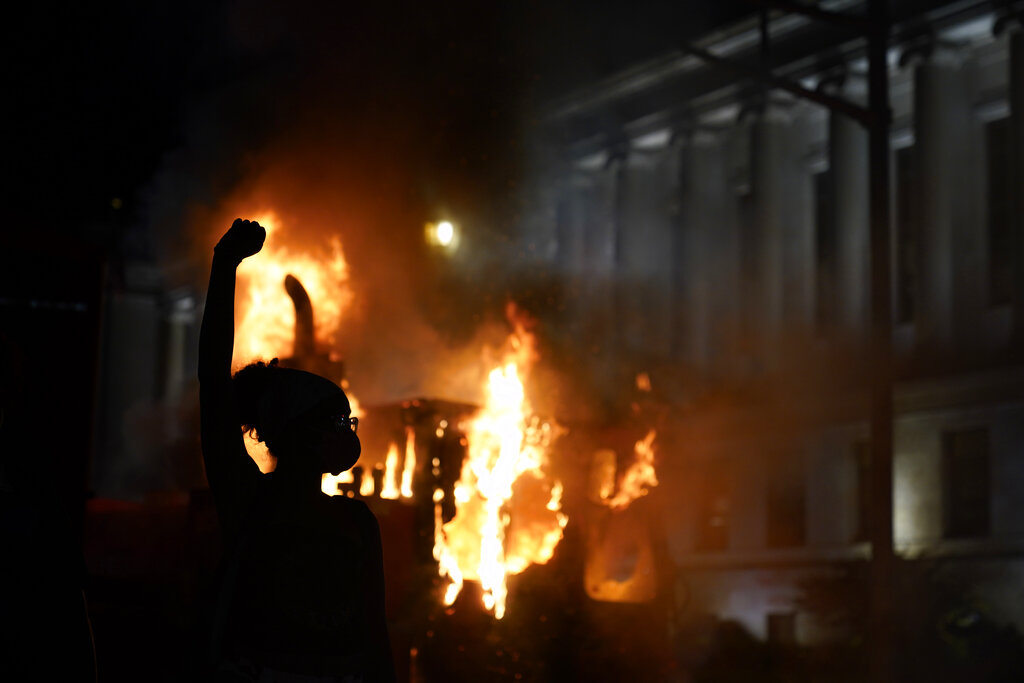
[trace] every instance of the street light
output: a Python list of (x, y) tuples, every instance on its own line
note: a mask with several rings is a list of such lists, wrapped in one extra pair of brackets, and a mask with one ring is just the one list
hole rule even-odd
[(436, 232), (439, 244), (446, 247), (452, 244), (454, 237), (454, 226), (448, 221), (443, 221), (437, 225)]
[(426, 240), (429, 244), (440, 247), (447, 250), (454, 250), (458, 244), (458, 233), (454, 224), (451, 221), (443, 220), (436, 223), (427, 223), (425, 226), (425, 232)]

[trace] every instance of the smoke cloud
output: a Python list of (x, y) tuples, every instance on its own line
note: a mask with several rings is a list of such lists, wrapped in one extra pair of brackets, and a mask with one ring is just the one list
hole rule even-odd
[[(508, 328), (502, 320), (503, 284), (492, 277), (482, 284), (477, 277), (502, 258), (503, 234), (511, 223), (515, 170), (515, 114), (505, 104), (516, 96), (504, 63), (495, 13), (477, 10), (475, 16), (455, 16), (456, 9), (397, 6), (351, 9), (247, 3), (227, 8), (222, 46), (209, 58), (224, 80), (193, 96), (185, 108), (182, 146), (168, 153), (146, 194), (147, 222), (166, 272), (203, 292), (212, 247), (234, 217), (274, 213), (281, 227), (280, 237), (290, 250), (316, 252), (337, 236), (348, 263), (353, 302), (332, 349), (346, 360), (351, 386), (365, 404), (424, 395), (466, 400), (479, 400), (481, 346), (499, 345)], [(424, 223), (444, 217), (455, 221), (466, 234), (455, 254), (443, 255), (424, 242)], [(473, 33), (459, 33), (459, 27), (474, 25)]]

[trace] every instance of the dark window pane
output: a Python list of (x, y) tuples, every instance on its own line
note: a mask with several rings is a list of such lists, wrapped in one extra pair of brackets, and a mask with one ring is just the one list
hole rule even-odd
[(732, 494), (730, 471), (728, 467), (720, 463), (711, 463), (706, 466), (700, 476), (701, 486), (698, 496), (694, 546), (697, 551), (711, 552), (724, 551), (728, 548), (729, 541)]
[(1009, 119), (1005, 118), (988, 123), (985, 128), (987, 153), (988, 204), (989, 300), (993, 305), (1006, 304), (1011, 301), (1013, 292), (1015, 241), (1013, 231), (1013, 204), (1014, 198)]
[(983, 537), (989, 535), (990, 517), (990, 471), (988, 430), (984, 428), (946, 432), (943, 436), (943, 464), (945, 503), (945, 538)]
[(793, 468), (788, 471), (784, 469), (776, 472), (768, 487), (767, 496), (767, 546), (776, 548), (801, 546), (805, 543), (806, 517), (806, 503), (802, 468)]

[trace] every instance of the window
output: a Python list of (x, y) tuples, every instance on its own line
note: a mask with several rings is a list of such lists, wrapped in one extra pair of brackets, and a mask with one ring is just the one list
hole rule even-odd
[(769, 482), (767, 494), (767, 543), (769, 547), (777, 548), (801, 546), (805, 543), (806, 533), (806, 505), (805, 490), (802, 467), (780, 467)]
[(701, 485), (698, 495), (696, 525), (694, 543), (695, 550), (707, 552), (724, 551), (728, 549), (730, 529), (730, 522), (732, 499), (732, 490), (729, 468), (721, 463), (709, 463), (705, 467), (700, 479)]
[(896, 150), (895, 169), (896, 195), (895, 199), (896, 239), (896, 274), (895, 291), (896, 321), (902, 323), (911, 322), (915, 315), (915, 302), (917, 291), (917, 274), (916, 247), (919, 236), (919, 225), (920, 221), (918, 197), (919, 181), (916, 166), (914, 150), (912, 145)]
[(837, 299), (836, 284), (836, 261), (837, 239), (833, 215), (834, 190), (831, 170), (815, 173), (813, 178), (815, 197), (815, 244), (816, 266), (816, 303), (815, 316), (816, 326), (819, 330), (827, 327), (835, 321)]
[(988, 274), (989, 302), (993, 305), (1007, 304), (1011, 302), (1014, 282), (1014, 255), (1018, 252), (1014, 245), (1014, 179), (1009, 118), (1002, 118), (986, 124), (988, 219), (987, 223), (989, 266)]
[(975, 538), (987, 536), (990, 530), (990, 480), (989, 435), (986, 427), (948, 432), (943, 435), (944, 531), (945, 538)]

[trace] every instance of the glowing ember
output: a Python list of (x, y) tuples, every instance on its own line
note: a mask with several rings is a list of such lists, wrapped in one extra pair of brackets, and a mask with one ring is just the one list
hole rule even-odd
[(652, 388), (651, 382), (649, 374), (645, 372), (641, 372), (636, 377), (636, 389), (643, 392), (651, 392)]
[(568, 518), (560, 511), (561, 484), (547, 476), (547, 450), (555, 435), (554, 427), (532, 416), (524, 391), (522, 376), (533, 360), (533, 337), (518, 323), (509, 340), (510, 351), (501, 365), (490, 372), (487, 383), (485, 405), (467, 426), (468, 452), (454, 490), (456, 512), (452, 520), (442, 526), (440, 492), (435, 492), (435, 555), (441, 575), (450, 579), (444, 598), (446, 606), (453, 603), (466, 579), (479, 581), (483, 589), (483, 603), (499, 620), (504, 616), (507, 591), (507, 576), (521, 572), (530, 565), (547, 563), (560, 539)]
[(398, 499), (400, 495), (400, 490), (396, 483), (399, 453), (398, 452), (398, 446), (394, 443), (390, 443), (388, 451), (385, 460), (385, 464), (384, 477), (380, 493), (380, 497), (386, 499)]
[(648, 488), (658, 485), (654, 463), (654, 450), (653, 446), (657, 431), (651, 429), (644, 439), (636, 442), (634, 449), (635, 459), (622, 477), (618, 491), (614, 497), (608, 498), (603, 501), (608, 506), (614, 508), (623, 508), (627, 506), (634, 500), (648, 493)]

